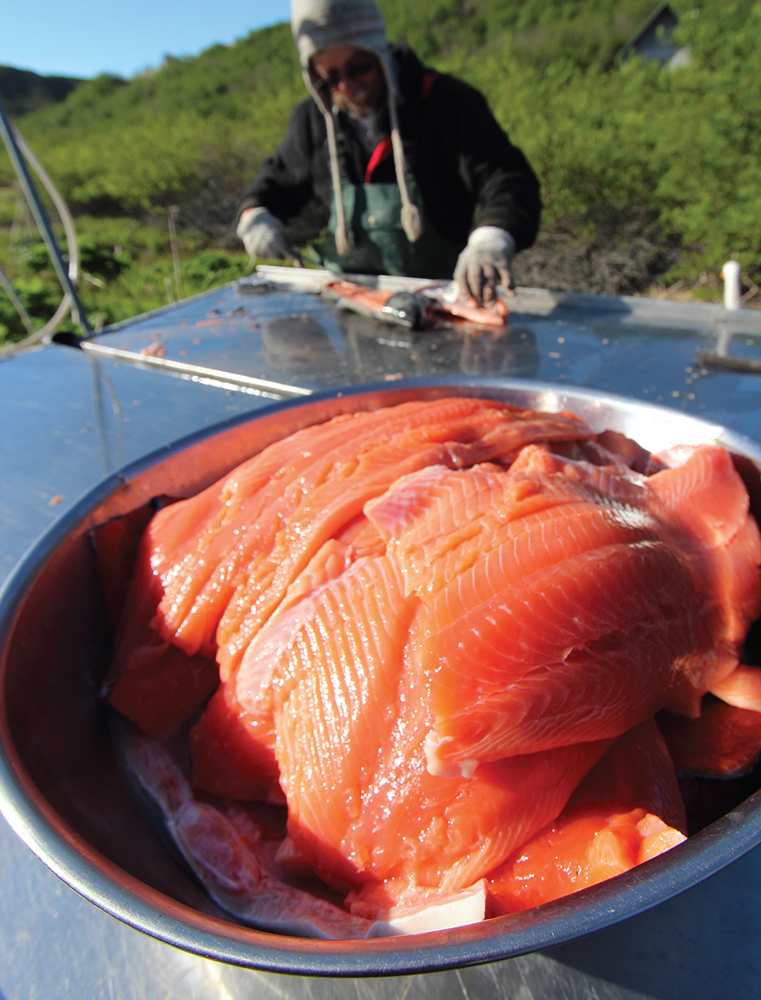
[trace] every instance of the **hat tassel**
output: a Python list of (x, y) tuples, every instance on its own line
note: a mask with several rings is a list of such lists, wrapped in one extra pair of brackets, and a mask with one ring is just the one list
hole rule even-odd
[(406, 235), (410, 242), (416, 242), (422, 234), (423, 226), (421, 214), (418, 208), (411, 200), (406, 182), (405, 161), (398, 121), (396, 102), (394, 95), (390, 95), (389, 106), (391, 121), (391, 135), (397, 181), (402, 200), (401, 219), (402, 225)]

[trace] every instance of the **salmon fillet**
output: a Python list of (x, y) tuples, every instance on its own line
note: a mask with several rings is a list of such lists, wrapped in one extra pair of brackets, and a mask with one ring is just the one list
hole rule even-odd
[(559, 817), (526, 841), (507, 861), (488, 876), (492, 912), (510, 913), (545, 903), (614, 877), (679, 844), (685, 839), (686, 819), (674, 769), (667, 747), (653, 720), (647, 720), (619, 738), (584, 778)]
[[(208, 678), (190, 683), (214, 657), (220, 684), (191, 733), (194, 786), (219, 797), (288, 802), (288, 833), (277, 862), (292, 872), (313, 872), (343, 894), (354, 915), (372, 920), (445, 899), (482, 898), (492, 873), (520, 881), (515, 854), (532, 842), (532, 857), (583, 849), (604, 828), (619, 852), (619, 871), (679, 841), (683, 824), (673, 786), (663, 783), (652, 719), (663, 708), (696, 717), (706, 691), (728, 688), (749, 623), (761, 610), (761, 536), (748, 508), (747, 492), (726, 451), (702, 446), (654, 457), (651, 475), (640, 474), (603, 448), (584, 424), (569, 414), (543, 414), (471, 398), (421, 402), (333, 419), (269, 447), (200, 495), (161, 510), (146, 529), (107, 687), (111, 702), (150, 734), (164, 720), (163, 736), (203, 706), (210, 692)], [(618, 764), (598, 760), (620, 739), (647, 773), (638, 781)], [(151, 678), (145, 649), (170, 650), (171, 679)], [(562, 813), (564, 826), (547, 839), (546, 830)]]
[[(604, 743), (578, 745), (483, 765), (471, 779), (441, 779), (428, 773), (423, 745), (429, 719), (421, 674), (410, 667), (409, 651), (415, 644), (415, 619), (420, 602), (403, 592), (401, 576), (392, 559), (384, 556), (356, 561), (344, 574), (321, 589), (310, 601), (310, 610), (284, 649), (273, 684), (275, 695), (276, 752), (289, 811), (288, 834), (301, 855), (330, 885), (345, 888), (383, 884), (389, 903), (407, 899), (421, 886), (449, 893), (472, 884), (499, 863), (513, 848), (558, 812), (572, 790), (608, 745)], [(238, 684), (246, 684), (242, 670)]]
[[(239, 466), (229, 477), (195, 496), (160, 510), (146, 528), (132, 585), (131, 613), (125, 617), (106, 687), (115, 699), (130, 673), (132, 659), (144, 644), (146, 628), (188, 655), (216, 660), (223, 683), (234, 675), (251, 640), (282, 603), (290, 587), (329, 540), (359, 531), (365, 502), (383, 493), (398, 477), (433, 463), (457, 469), (495, 458), (508, 463), (528, 441), (580, 441), (592, 435), (583, 423), (568, 414), (539, 414), (487, 400), (462, 398), (410, 403), (387, 409), (344, 416), (297, 432)], [(372, 544), (366, 525), (351, 544), (355, 554)], [(141, 716), (130, 716), (140, 726)]]
[[(760, 537), (748, 510), (747, 493), (727, 454), (718, 448), (698, 448), (683, 466), (648, 477), (545, 455), (538, 473), (524, 461), (508, 471), (476, 468), (459, 472), (430, 468), (401, 480), (366, 509), (402, 569), (406, 585), (424, 604), (418, 660), (430, 686), (433, 721), (426, 743), (430, 769), (441, 775), (468, 774), (481, 762), (576, 742), (616, 736), (667, 706), (694, 716), (704, 692), (736, 667), (739, 642), (759, 609)], [(715, 482), (720, 499), (702, 503)]]

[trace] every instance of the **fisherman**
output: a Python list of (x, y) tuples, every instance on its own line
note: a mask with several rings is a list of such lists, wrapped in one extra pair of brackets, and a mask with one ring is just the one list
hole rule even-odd
[(457, 279), (461, 295), (487, 303), (495, 297), (497, 284), (512, 289), (511, 262), (516, 252), (534, 243), (541, 208), (538, 181), (521, 150), (513, 146), (492, 115), (483, 96), (464, 82), (424, 67), (409, 46), (387, 43), (384, 20), (375, 0), (292, 0), (291, 23), (305, 82), (311, 96), (296, 106), (285, 138), (242, 197), (238, 210), (237, 233), (251, 256), (302, 262), (285, 226), (316, 199), (330, 215), (321, 255), (324, 266), (343, 272)]

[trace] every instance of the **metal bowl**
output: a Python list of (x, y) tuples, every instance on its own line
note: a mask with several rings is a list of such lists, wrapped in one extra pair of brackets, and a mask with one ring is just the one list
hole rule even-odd
[(190, 496), (216, 480), (246, 458), (294, 430), (349, 411), (373, 409), (411, 399), (480, 394), (542, 411), (572, 410), (597, 430), (617, 430), (653, 452), (680, 443), (719, 443), (744, 459), (751, 479), (761, 465), (761, 448), (748, 438), (672, 411), (617, 397), (554, 385), (504, 380), (451, 378), (370, 385), (267, 407), (252, 418), (228, 421), (144, 458), (102, 482), (41, 538), (17, 567), (0, 594), (0, 808), (19, 836), (48, 867), (87, 899), (128, 924), (180, 948), (224, 962), (292, 974), (351, 976), (419, 973), (504, 959), (575, 939), (653, 907), (722, 869), (761, 841), (761, 796), (757, 791), (734, 810), (671, 851), (620, 877), (544, 906), (462, 928), (397, 938), (328, 942), (277, 935), (242, 926), (218, 909), (160, 840), (133, 803), (120, 780), (105, 713), (96, 696), (109, 658), (111, 641), (88, 532), (95, 526), (139, 507), (157, 495)]

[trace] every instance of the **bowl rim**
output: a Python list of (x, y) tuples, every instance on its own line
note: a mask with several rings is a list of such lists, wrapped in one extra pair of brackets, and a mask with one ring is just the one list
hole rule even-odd
[[(756, 792), (729, 813), (672, 850), (620, 876), (539, 907), (460, 928), (415, 935), (355, 941), (322, 941), (262, 931), (194, 909), (140, 881), (90, 846), (48, 804), (27, 771), (11, 739), (3, 709), (0, 713), (0, 811), (17, 835), (46, 866), (83, 897), (121, 921), (168, 944), (210, 959), (264, 971), (313, 976), (350, 977), (418, 974), (498, 961), (568, 942), (641, 913), (681, 893), (723, 869), (761, 843), (761, 791)], [(225, 420), (181, 438), (122, 467), (86, 492), (30, 546), (0, 589), (0, 706), (2, 710), (8, 647), (19, 615), (36, 579), (50, 558), (99, 506), (141, 474), (197, 444), (264, 417), (337, 400), (402, 396), (428, 391), (441, 395), (483, 395), (514, 400), (524, 395), (541, 394), (562, 409), (578, 404), (622, 408), (673, 424), (745, 456), (761, 468), (761, 447), (753, 439), (708, 421), (626, 397), (566, 385), (505, 378), (452, 376), (368, 383), (271, 404)]]

